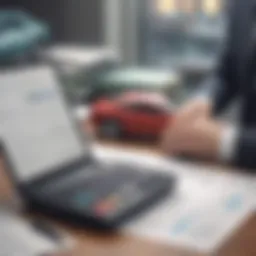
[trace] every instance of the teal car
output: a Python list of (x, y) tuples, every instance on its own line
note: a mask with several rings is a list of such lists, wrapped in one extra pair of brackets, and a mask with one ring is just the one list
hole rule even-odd
[(117, 68), (110, 71), (99, 74), (87, 89), (87, 97), (92, 100), (105, 96), (109, 96), (118, 94), (127, 91), (147, 91), (160, 92), (166, 95), (172, 97), (175, 93), (180, 91), (180, 87), (182, 83), (180, 75), (174, 71), (168, 71), (151, 68), (135, 67), (125, 67), (121, 68)]
[(48, 26), (43, 22), (38, 20), (25, 12), (18, 10), (1, 10), (0, 13), (0, 62), (11, 61), (16, 59), (17, 57), (22, 56), (38, 48), (42, 44), (46, 42), (50, 39), (50, 30)]
[(182, 97), (182, 78), (178, 72), (167, 70), (161, 70), (153, 68), (135, 67), (123, 67), (113, 63), (111, 64), (106, 64), (95, 67), (86, 71), (75, 72), (75, 73), (65, 75), (61, 74), (59, 76), (64, 88), (64, 92), (66, 93), (68, 99), (73, 103), (87, 104), (89, 102), (93, 102), (98, 99), (104, 97), (113, 97), (121, 93), (129, 91), (142, 91), (163, 93), (171, 98), (178, 99)]

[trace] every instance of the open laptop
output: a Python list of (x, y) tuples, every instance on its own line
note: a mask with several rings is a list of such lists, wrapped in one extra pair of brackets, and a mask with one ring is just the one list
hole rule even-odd
[(174, 187), (174, 178), (158, 172), (145, 172), (146, 166), (130, 166), (126, 164), (102, 163), (92, 156), (89, 143), (78, 127), (65, 102), (63, 94), (53, 71), (47, 66), (12, 71), (0, 74), (0, 119), (3, 145), (7, 167), (24, 201), (29, 208), (76, 224), (104, 229), (114, 229), (161, 199)]

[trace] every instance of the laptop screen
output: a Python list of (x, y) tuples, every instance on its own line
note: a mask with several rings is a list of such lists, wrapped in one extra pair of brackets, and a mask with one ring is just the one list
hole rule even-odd
[(46, 67), (39, 67), (29, 69), (0, 74), (0, 122), (1, 138), (4, 142), (5, 148), (18, 177), (19, 181), (27, 181), (40, 175), (48, 174), (50, 170), (69, 163), (81, 157), (85, 154), (85, 149), (77, 132), (66, 110), (65, 102), (56, 78), (50, 68)]

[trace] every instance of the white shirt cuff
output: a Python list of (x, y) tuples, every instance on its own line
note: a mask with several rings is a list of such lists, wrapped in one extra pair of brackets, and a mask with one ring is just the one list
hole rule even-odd
[(238, 137), (238, 128), (234, 126), (227, 126), (224, 130), (222, 135), (220, 144), (219, 153), (220, 160), (224, 162), (230, 162), (234, 159), (236, 148), (237, 141)]

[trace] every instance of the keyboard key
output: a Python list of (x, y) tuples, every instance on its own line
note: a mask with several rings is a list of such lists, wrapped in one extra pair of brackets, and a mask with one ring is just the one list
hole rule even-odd
[(104, 217), (107, 216), (115, 211), (116, 209), (115, 205), (113, 203), (105, 202), (104, 201), (99, 203), (95, 206), (94, 211), (96, 214), (96, 215)]
[(73, 203), (75, 207), (87, 208), (93, 203), (95, 198), (95, 194), (94, 193), (85, 191), (86, 192), (80, 192), (76, 193), (73, 197)]

